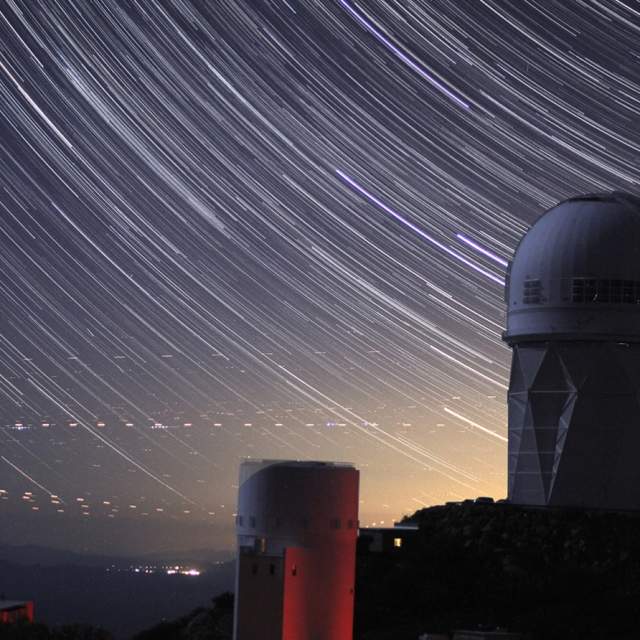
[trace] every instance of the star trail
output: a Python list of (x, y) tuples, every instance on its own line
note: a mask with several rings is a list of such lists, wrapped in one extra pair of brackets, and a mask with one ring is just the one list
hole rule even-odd
[(236, 2), (33, 1), (4, 3), (0, 8), (0, 103), (1, 109), (0, 190), (0, 516), (7, 524), (0, 539), (126, 551), (145, 532), (145, 546), (230, 546), (239, 460), (247, 456), (351, 461), (362, 470), (362, 522), (390, 522), (420, 506), (482, 495), (506, 495), (506, 393), (510, 353), (501, 341), (505, 269), (520, 236), (548, 206), (578, 193), (617, 189), (638, 192), (640, 137), (640, 78), (637, 71), (640, 14), (632, 3), (560, 1), (390, 2), (273, 0)]

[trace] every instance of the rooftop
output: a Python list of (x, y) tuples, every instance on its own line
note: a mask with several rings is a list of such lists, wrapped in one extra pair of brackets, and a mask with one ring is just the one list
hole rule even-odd
[(28, 603), (28, 601), (8, 600), (0, 600), (0, 611), (5, 611), (25, 607)]
[(329, 467), (330, 468), (353, 468), (355, 464), (347, 462), (300, 460), (274, 459), (260, 459), (248, 458), (242, 460), (242, 465), (252, 466), (252, 465), (264, 467), (272, 465), (279, 465), (292, 467), (315, 468)]

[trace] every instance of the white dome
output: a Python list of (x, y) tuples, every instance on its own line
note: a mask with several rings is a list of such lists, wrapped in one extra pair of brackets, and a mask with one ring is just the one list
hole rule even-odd
[(508, 343), (565, 339), (576, 340), (640, 341), (640, 198), (627, 193), (613, 192), (575, 197), (560, 203), (542, 215), (521, 240), (509, 265), (506, 291), (507, 311), (507, 330), (503, 337)]

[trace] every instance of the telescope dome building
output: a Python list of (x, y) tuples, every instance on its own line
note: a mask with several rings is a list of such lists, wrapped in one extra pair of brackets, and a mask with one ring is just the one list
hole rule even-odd
[(520, 241), (507, 271), (507, 328), (502, 337), (512, 349), (512, 369), (508, 395), (509, 429), (508, 459), (509, 501), (520, 504), (615, 509), (640, 509), (640, 197), (614, 192), (580, 196), (561, 202), (542, 215)]
[(246, 460), (241, 463), (236, 525), (238, 552), (234, 630), (234, 640), (352, 640), (353, 632), (356, 544), (358, 526), (359, 472), (352, 464), (315, 461)]

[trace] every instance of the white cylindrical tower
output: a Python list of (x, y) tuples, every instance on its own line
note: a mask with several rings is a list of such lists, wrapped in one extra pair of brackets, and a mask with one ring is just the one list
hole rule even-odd
[(352, 640), (355, 573), (355, 556), (358, 522), (358, 497), (359, 473), (352, 465), (326, 462), (248, 460), (241, 464), (237, 515), (238, 555), (234, 633), (235, 640)]
[(507, 329), (502, 337), (513, 349), (508, 399), (509, 419), (509, 500), (521, 504), (620, 509), (640, 509), (640, 368), (640, 198), (623, 192), (578, 196), (562, 202), (545, 213), (521, 239), (508, 270), (507, 290)]

